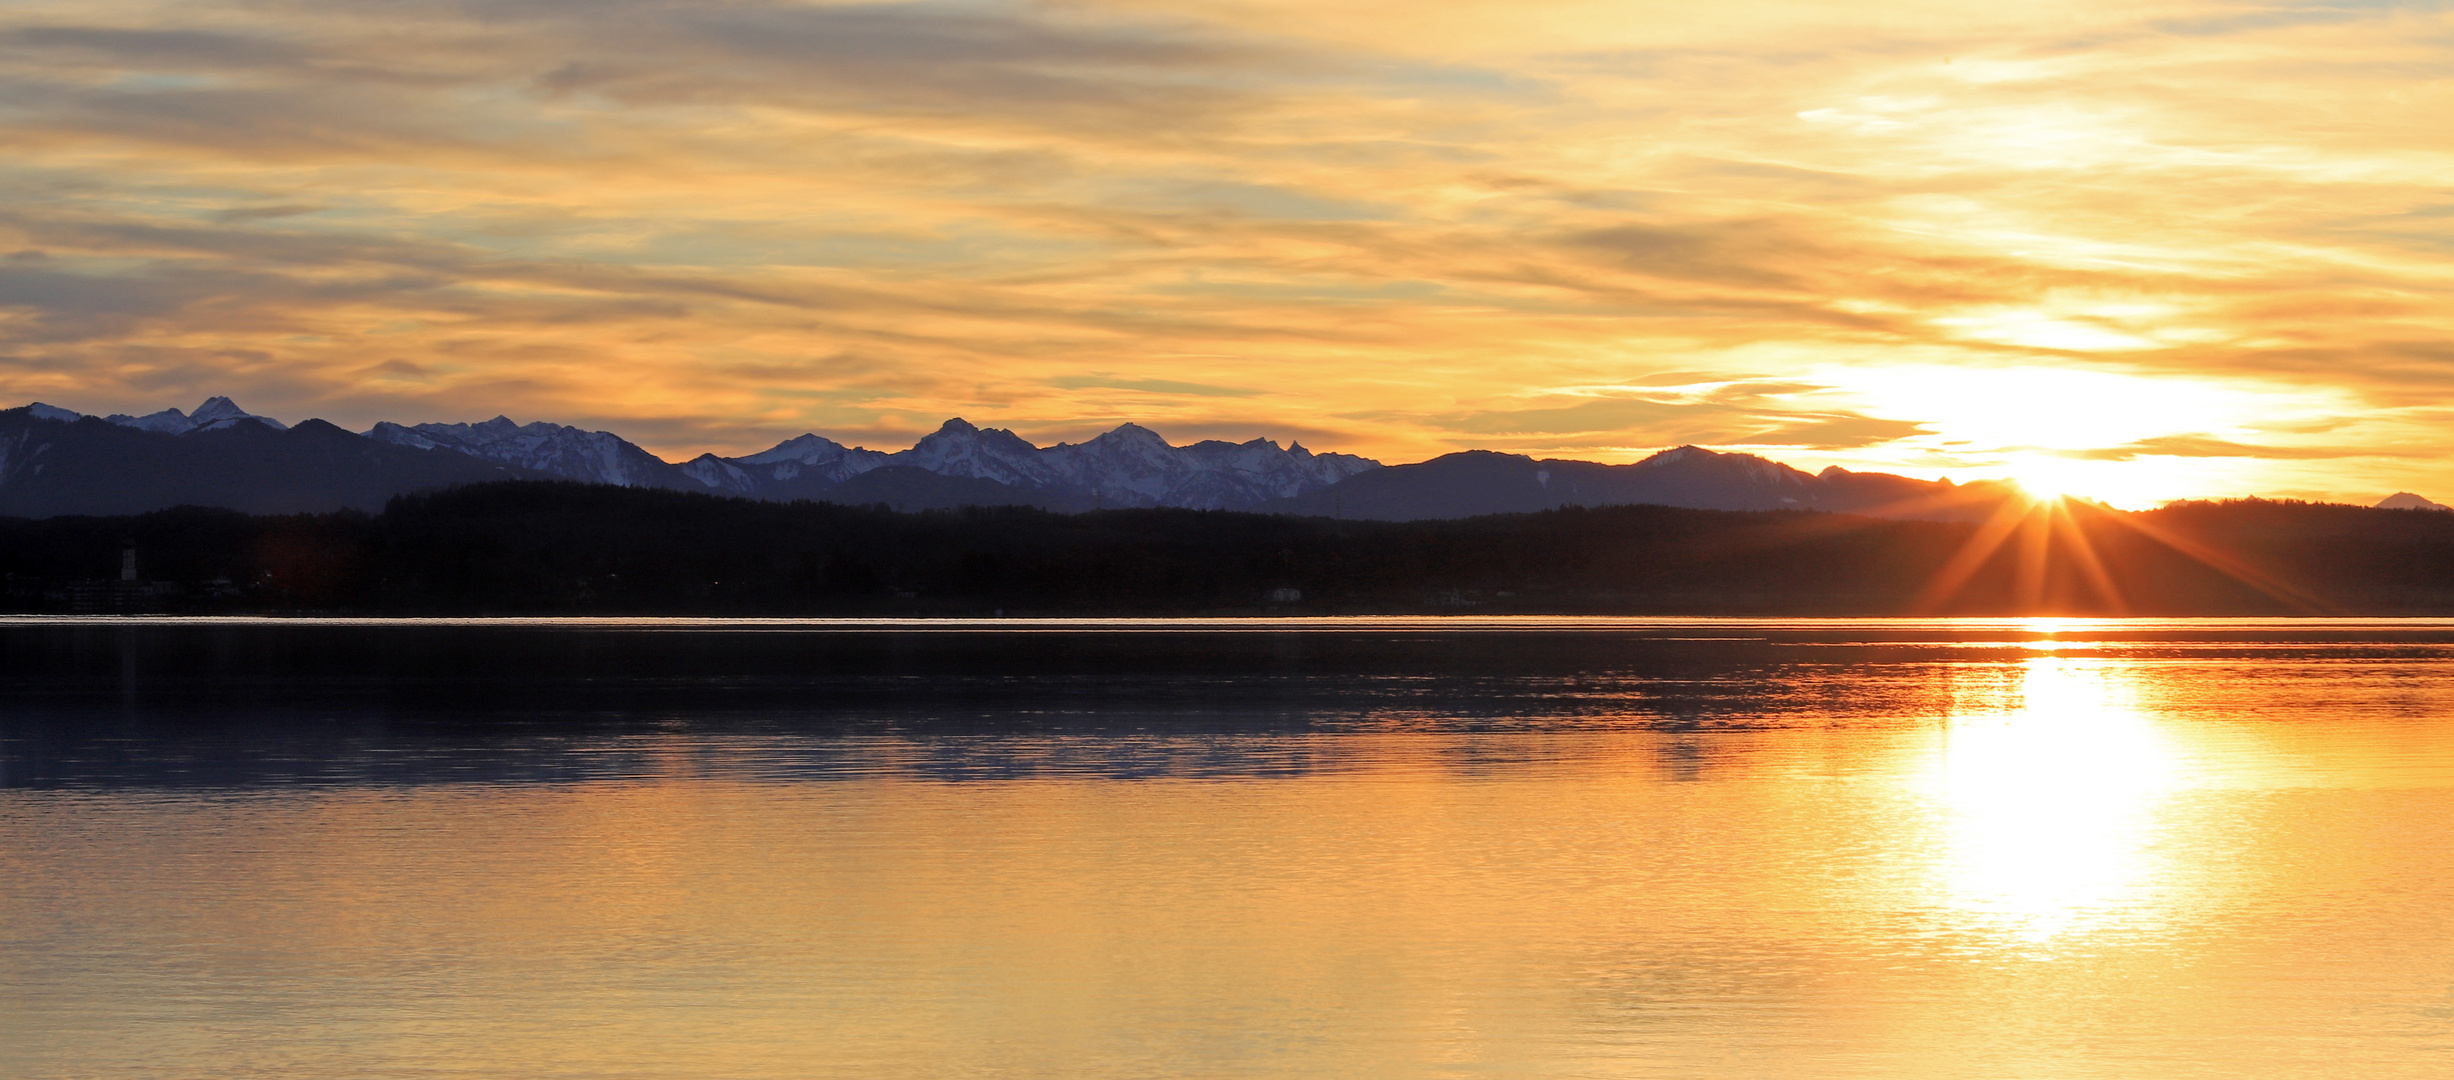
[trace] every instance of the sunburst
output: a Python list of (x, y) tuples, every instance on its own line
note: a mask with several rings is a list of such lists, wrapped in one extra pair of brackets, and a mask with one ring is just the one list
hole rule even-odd
[[(2011, 604), (2022, 614), (2039, 614), (2054, 606), (2078, 606), (2109, 615), (2127, 615), (2132, 607), (2118, 583), (2116, 569), (2098, 549), (2108, 529), (2125, 530), (2259, 592), (2301, 614), (2326, 614), (2331, 608), (2311, 594), (2224, 551), (2155, 523), (2152, 519), (2065, 494), (2040, 495), (2030, 491), (2022, 497), (2005, 498), (1935, 572), (1914, 602), (1913, 610), (1936, 614), (1951, 609), (1970, 583), (2009, 544), (2013, 549)], [(2062, 604), (2047, 593), (2057, 565), (2079, 586)]]

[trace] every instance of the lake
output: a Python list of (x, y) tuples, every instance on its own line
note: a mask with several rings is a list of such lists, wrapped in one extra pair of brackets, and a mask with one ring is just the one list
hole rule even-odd
[(2454, 622), (2375, 620), (1811, 620), (1458, 618), (1123, 622), (0, 620), (0, 1076), (53, 1077), (2413, 1077), (2454, 1076)]

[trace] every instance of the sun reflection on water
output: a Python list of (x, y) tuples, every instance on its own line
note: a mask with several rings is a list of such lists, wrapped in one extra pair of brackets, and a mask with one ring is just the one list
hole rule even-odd
[(2027, 659), (2001, 693), (1970, 701), (1952, 717), (1935, 779), (1947, 822), (1946, 905), (1990, 929), (2038, 944), (2113, 921), (2137, 921), (2139, 897), (2153, 884), (2158, 867), (2150, 846), (2160, 805), (2179, 783), (2179, 753), (2138, 702), (2130, 668), (2088, 659), (2047, 655)]

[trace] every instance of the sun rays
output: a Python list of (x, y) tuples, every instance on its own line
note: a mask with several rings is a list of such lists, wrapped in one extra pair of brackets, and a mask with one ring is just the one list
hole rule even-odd
[[(2125, 512), (2093, 501), (2059, 493), (2023, 492), (2000, 502), (1931, 574), (1912, 606), (1920, 614), (1943, 614), (1973, 609), (2006, 609), (2013, 614), (2123, 616), (2137, 613), (2136, 599), (2120, 582), (2158, 573), (2153, 560), (2179, 560), (2255, 591), (2290, 614), (2329, 615), (2333, 608), (2304, 589), (2246, 559), (2137, 513)], [(1972, 596), (1978, 581), (1990, 573), (2009, 585)]]
[[(1973, 577), (2009, 545), (2013, 551), (2014, 608), (2023, 613), (2046, 613), (2049, 608), (2072, 608), (2100, 614), (2127, 615), (2130, 607), (2108, 571), (2081, 517), (2099, 522), (2123, 516), (2088, 502), (2053, 492), (2006, 499), (1935, 574), (1916, 602), (1920, 611), (1939, 611), (1949, 606)], [(2077, 576), (2078, 595), (2056, 595), (2048, 590), (2057, 562)]]

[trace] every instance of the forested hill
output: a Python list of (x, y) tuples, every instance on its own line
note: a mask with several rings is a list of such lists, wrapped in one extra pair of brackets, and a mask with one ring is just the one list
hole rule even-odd
[[(506, 482), (396, 499), (380, 514), (261, 516), (188, 508), (122, 518), (0, 519), (0, 569), (8, 573), (7, 605), (15, 611), (305, 611), (392, 614), (1030, 615), (1465, 611), (1786, 614), (2454, 614), (2454, 514), (2256, 500), (2184, 504), (2132, 515), (2081, 504), (1994, 524), (1873, 519), (1802, 511), (1738, 512), (1631, 505), (1437, 521), (1368, 522), (1167, 509), (1063, 514), (1016, 507), (914, 513), (551, 482)], [(119, 580), (131, 545), (135, 580)]]

